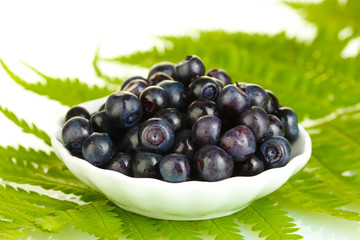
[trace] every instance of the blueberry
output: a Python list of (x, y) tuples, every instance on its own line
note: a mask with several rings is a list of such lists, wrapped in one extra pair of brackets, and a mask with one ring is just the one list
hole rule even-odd
[(135, 156), (132, 162), (132, 164), (133, 176), (139, 178), (160, 178), (160, 172), (159, 165), (162, 158), (162, 155), (148, 152), (140, 152), (135, 155)]
[(243, 161), (251, 156), (255, 153), (256, 149), (256, 140), (254, 135), (251, 130), (247, 127), (243, 125), (239, 125), (231, 129), (223, 134), (220, 138), (220, 147), (223, 149), (233, 157), (234, 161)]
[(85, 118), (86, 119), (90, 119), (90, 115), (88, 111), (84, 108), (80, 106), (73, 106), (75, 107), (71, 107), (68, 111), (65, 118), (65, 122), (72, 118), (72, 117), (76, 117), (76, 116)]
[(153, 116), (156, 118), (163, 118), (167, 120), (172, 126), (174, 130), (175, 131), (179, 130), (185, 127), (186, 123), (185, 121), (185, 117), (178, 109), (174, 108), (167, 108), (159, 111)]
[(194, 140), (197, 144), (201, 146), (210, 145), (215, 145), (219, 141), (221, 126), (221, 121), (219, 118), (212, 115), (201, 116), (197, 121), (196, 120), (192, 127), (192, 136)]
[(218, 85), (216, 81), (216, 79), (206, 76), (202, 76), (192, 81), (188, 87), (188, 96), (191, 100), (200, 99), (207, 99), (213, 101), (215, 101), (218, 95), (220, 90)]
[(122, 128), (126, 128), (131, 127), (137, 124), (140, 120), (142, 116), (142, 106), (140, 101), (134, 94), (127, 92), (123, 91), (119, 91), (114, 93), (109, 96), (106, 102), (105, 108), (106, 114), (112, 123), (116, 126)]
[(133, 154), (139, 151), (140, 149), (139, 138), (138, 138), (140, 126), (142, 125), (138, 124), (128, 129), (124, 135), (121, 142), (121, 146), (119, 148), (126, 152), (126, 153), (130, 153)]
[(265, 171), (265, 166), (263, 161), (256, 156), (254, 155), (253, 155), (249, 158), (242, 162), (235, 162), (234, 171), (234, 175), (237, 176), (254, 176), (264, 171)]
[(161, 62), (156, 64), (155, 64), (151, 67), (148, 76), (148, 80), (154, 74), (160, 72), (162, 72), (166, 74), (172, 78), (176, 77), (175, 76), (174, 69), (174, 64), (170, 62)]
[(141, 76), (134, 76), (132, 77), (131, 77), (127, 79), (124, 81), (123, 82), (121, 86), (121, 90), (125, 88), (130, 82), (137, 80), (143, 80), (147, 81), (148, 80)]
[(162, 88), (158, 86), (150, 86), (144, 90), (140, 96), (140, 98), (143, 108), (144, 112), (148, 114), (148, 115), (152, 115), (156, 112), (160, 110), (169, 106), (170, 99), (166, 91)]
[(179, 82), (171, 80), (165, 80), (157, 84), (157, 86), (162, 87), (167, 93), (170, 99), (169, 106), (169, 107), (178, 108), (184, 108), (186, 103), (186, 94), (184, 86)]
[(173, 78), (166, 74), (162, 72), (158, 72), (156, 73), (155, 73), (148, 79), (149, 85), (156, 85), (161, 82), (165, 80), (174, 80)]
[(132, 174), (132, 172), (131, 165), (132, 167), (131, 160), (131, 155), (121, 152), (119, 152), (115, 155), (114, 155), (111, 161), (106, 167), (106, 169), (112, 170), (123, 174), (129, 176), (133, 175)]
[(219, 117), (219, 112), (215, 103), (212, 101), (204, 99), (198, 99), (191, 103), (187, 111), (187, 120), (190, 125), (192, 125), (196, 120), (202, 116), (209, 115), (213, 115)]
[(161, 161), (159, 167), (161, 175), (163, 180), (169, 182), (182, 182), (188, 180), (190, 175), (190, 163), (187, 157), (184, 155), (176, 153), (172, 153), (164, 156)]
[(284, 136), (284, 129), (282, 123), (280, 119), (274, 115), (270, 114), (268, 114), (270, 124), (269, 125), (268, 137), (277, 136)]
[(112, 141), (108, 135), (109, 134), (103, 133), (94, 133), (88, 137), (84, 142), (82, 148), (82, 154), (85, 160), (95, 166), (101, 167), (107, 164), (111, 159), (113, 152), (113, 145)]
[(74, 117), (65, 122), (63, 126), (62, 131), (62, 137), (65, 147), (72, 153), (77, 154), (81, 154), (83, 142), (93, 133), (93, 130), (90, 123), (87, 119), (80, 117)]
[(222, 149), (215, 145), (208, 145), (199, 149), (196, 153), (194, 159), (198, 171), (203, 179), (209, 181), (217, 181), (222, 180), (228, 178), (232, 175), (234, 167), (234, 163), (230, 155), (228, 154)]
[(188, 56), (182, 61), (175, 64), (175, 79), (180, 82), (183, 83), (184, 86), (188, 86), (192, 80), (204, 75), (205, 73), (205, 67), (201, 59), (194, 55), (192, 56)]
[(269, 98), (265, 90), (260, 86), (256, 84), (243, 84), (241, 88), (243, 88), (245, 92), (248, 96), (250, 100), (250, 105), (253, 106), (259, 106), (265, 109), (267, 104), (269, 100)]
[(269, 128), (269, 120), (268, 116), (266, 112), (263, 108), (257, 106), (253, 106), (245, 111), (241, 114), (238, 120), (238, 124), (244, 125), (248, 127), (253, 133), (257, 142), (261, 142), (265, 140), (267, 136)]
[(128, 83), (122, 90), (122, 91), (126, 91), (130, 92), (134, 94), (138, 97), (139, 97), (143, 90), (148, 87), (148, 82), (144, 81), (146, 80), (137, 79)]
[(291, 145), (286, 138), (278, 136), (279, 137), (271, 137), (264, 142), (262, 144), (260, 148), (260, 154), (264, 162), (266, 167), (271, 168), (281, 167), (287, 164), (289, 161), (291, 153)]
[(295, 113), (293, 109), (286, 107), (280, 107), (278, 110), (277, 116), (278, 116), (282, 123), (284, 128), (285, 133), (284, 135), (287, 140), (292, 143), (293, 142), (299, 137), (299, 131), (296, 113)]
[(278, 99), (276, 97), (273, 92), (269, 91), (270, 90), (265, 90), (268, 96), (269, 96), (269, 100), (266, 106), (265, 110), (266, 110), (268, 114), (276, 114), (277, 111), (280, 106), (279, 105)]
[(224, 85), (224, 86), (228, 85), (232, 83), (231, 79), (227, 73), (224, 70), (220, 69), (212, 69), (207, 72), (207, 76), (213, 77), (219, 79)]
[(174, 143), (172, 148), (172, 152), (186, 155), (189, 158), (187, 159), (192, 159), (194, 155), (198, 148), (198, 147), (192, 138), (192, 130), (188, 129), (185, 129), (178, 132), (175, 137)]
[(110, 135), (112, 135), (114, 130), (114, 128), (111, 122), (107, 116), (105, 110), (99, 112), (97, 112), (92, 115), (91, 114), (90, 121), (91, 125), (94, 131), (96, 132), (107, 133)]
[(237, 117), (246, 109), (250, 106), (249, 99), (245, 92), (240, 89), (239, 87), (231, 85), (226, 85), (222, 90), (219, 95), (217, 99), (217, 106), (221, 113), (225, 116), (230, 118)]
[(160, 118), (150, 118), (142, 124), (139, 130), (138, 135), (140, 145), (145, 151), (149, 151), (159, 153), (165, 152), (171, 148), (174, 142), (174, 131), (172, 126), (167, 120)]

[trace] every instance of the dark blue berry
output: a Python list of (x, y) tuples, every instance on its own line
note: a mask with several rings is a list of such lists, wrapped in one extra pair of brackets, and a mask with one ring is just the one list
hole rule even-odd
[(249, 158), (242, 162), (235, 162), (234, 171), (234, 175), (237, 176), (254, 176), (264, 171), (265, 171), (265, 166), (263, 161), (256, 156), (254, 155), (253, 155)]
[(249, 99), (245, 92), (240, 89), (239, 87), (231, 85), (226, 85), (222, 90), (219, 95), (217, 99), (217, 106), (220, 111), (224, 116), (232, 118), (234, 117), (238, 117), (242, 112), (250, 106), (249, 101)]
[(80, 106), (73, 106), (75, 107), (71, 107), (68, 111), (65, 118), (65, 122), (72, 118), (73, 117), (82, 117), (86, 119), (90, 119), (90, 115), (88, 111), (84, 108)]
[(125, 88), (130, 82), (138, 80), (143, 80), (147, 81), (148, 80), (141, 76), (134, 76), (132, 77), (131, 77), (127, 79), (124, 81), (123, 82), (121, 86), (121, 90)]
[(111, 161), (106, 167), (106, 169), (112, 170), (123, 174), (129, 176), (133, 175), (132, 174), (132, 171), (131, 166), (132, 168), (131, 159), (131, 155), (121, 152), (119, 152), (115, 155), (114, 155)]
[(245, 111), (241, 114), (238, 120), (238, 124), (247, 126), (253, 133), (257, 142), (261, 142), (265, 140), (267, 136), (269, 128), (269, 121), (268, 116), (265, 110), (262, 108), (258, 106), (253, 106)]
[(176, 77), (175, 76), (174, 71), (174, 64), (170, 62), (161, 62), (156, 64), (151, 67), (148, 75), (148, 79), (150, 79), (151, 76), (156, 73), (161, 72), (166, 74), (172, 78)]
[(161, 161), (159, 166), (161, 175), (163, 180), (169, 182), (183, 182), (189, 179), (190, 173), (190, 162), (186, 156), (181, 154), (176, 153), (172, 153), (164, 156)]
[(163, 118), (167, 120), (173, 127), (174, 131), (176, 131), (182, 129), (186, 126), (185, 116), (176, 108), (167, 108), (159, 111), (153, 116), (156, 118)]
[(271, 168), (281, 167), (287, 164), (289, 161), (291, 153), (291, 144), (283, 137), (277, 136), (279, 137), (272, 137), (263, 142), (260, 148), (260, 154), (264, 162), (266, 167)]
[(171, 148), (174, 142), (174, 131), (172, 126), (167, 120), (160, 118), (150, 118), (141, 125), (138, 135), (139, 139), (140, 146), (146, 151), (161, 153), (165, 152)]
[(201, 146), (210, 145), (216, 145), (219, 140), (221, 128), (221, 121), (219, 118), (212, 115), (201, 116), (197, 121), (196, 120), (192, 127), (192, 135), (193, 139), (197, 144)]
[(198, 119), (202, 116), (209, 115), (211, 115), (219, 117), (219, 112), (215, 103), (212, 101), (204, 99), (198, 99), (191, 103), (187, 111), (187, 120), (190, 125), (191, 125)]
[(268, 114), (276, 114), (277, 111), (280, 106), (279, 105), (278, 99), (276, 97), (271, 91), (267, 90), (265, 90), (269, 98), (269, 100), (266, 106), (265, 110), (266, 110)]
[(193, 100), (198, 99), (209, 99), (207, 100), (215, 101), (220, 91), (220, 89), (215, 79), (211, 77), (206, 76), (202, 76), (192, 81), (188, 87), (188, 97)]
[(112, 123), (116, 126), (122, 128), (126, 128), (131, 127), (137, 124), (140, 120), (142, 116), (143, 111), (142, 110), (142, 106), (140, 101), (134, 94), (127, 92), (123, 91), (119, 91), (114, 93), (109, 96), (106, 102), (105, 108), (106, 114)]
[(183, 154), (187, 156), (189, 158), (187, 159), (192, 159), (194, 155), (198, 148), (198, 147), (192, 138), (192, 130), (188, 129), (185, 129), (180, 131), (176, 134), (173, 146), (171, 151), (175, 153)]
[(162, 88), (158, 86), (150, 86), (144, 90), (140, 96), (140, 99), (145, 113), (151, 116), (152, 115), (158, 111), (162, 109), (167, 108), (169, 105), (170, 99), (166, 91)]
[(71, 152), (77, 154), (81, 154), (83, 142), (93, 133), (93, 130), (90, 123), (87, 119), (80, 117), (74, 117), (65, 122), (63, 126), (62, 131), (62, 139), (66, 148)]
[(280, 107), (278, 110), (277, 115), (281, 121), (282, 122), (285, 133), (284, 135), (287, 140), (292, 143), (293, 142), (298, 139), (299, 135), (299, 131), (296, 113), (295, 114), (294, 110), (288, 107)]
[(253, 106), (257, 106), (261, 107), (265, 109), (267, 104), (269, 100), (269, 98), (265, 90), (260, 86), (256, 84), (243, 84), (241, 87), (245, 92), (248, 96), (250, 100), (250, 105)]
[(205, 73), (205, 67), (201, 59), (194, 55), (192, 56), (188, 56), (182, 61), (175, 64), (175, 79), (180, 82), (183, 83), (184, 86), (188, 86), (192, 80), (204, 75)]
[(158, 86), (163, 88), (167, 93), (170, 99), (169, 106), (170, 107), (176, 108), (180, 108), (181, 109), (185, 107), (186, 101), (186, 94), (184, 86), (179, 82), (171, 80), (165, 80), (157, 84)]
[(142, 125), (138, 124), (128, 129), (124, 135), (120, 144), (122, 145), (119, 148), (123, 151), (127, 153), (133, 154), (139, 151), (140, 149), (139, 138), (138, 138), (140, 126)]
[(155, 73), (148, 79), (149, 85), (156, 85), (161, 82), (165, 80), (174, 80), (173, 78), (166, 74), (162, 72), (158, 72), (156, 73)]
[(91, 125), (94, 131), (96, 132), (107, 133), (110, 135), (112, 135), (114, 130), (114, 128), (111, 122), (107, 116), (105, 110), (99, 112), (97, 112), (92, 115), (91, 114), (90, 121)]
[(224, 85), (224, 86), (228, 85), (232, 83), (231, 79), (227, 73), (224, 70), (220, 69), (212, 69), (207, 72), (207, 76), (213, 77), (219, 79)]
[(148, 87), (148, 82), (144, 81), (146, 80), (137, 79), (128, 83), (128, 84), (121, 90), (130, 92), (134, 94), (139, 98), (140, 95), (144, 89)]
[(209, 181), (217, 181), (222, 180), (228, 178), (232, 175), (234, 167), (234, 163), (230, 155), (228, 154), (222, 149), (215, 145), (208, 145), (199, 149), (196, 153), (194, 159), (197, 169), (200, 174), (202, 179)]
[(251, 130), (247, 127), (243, 125), (238, 126), (233, 128), (223, 134), (220, 139), (220, 147), (232, 156), (233, 156), (234, 161), (243, 161), (251, 156), (255, 153), (256, 149), (256, 140), (254, 135)]
[(113, 145), (112, 141), (108, 135), (109, 134), (103, 133), (94, 133), (88, 137), (84, 142), (82, 148), (82, 154), (85, 160), (92, 164), (93, 165), (99, 167), (101, 167), (107, 164), (111, 159), (113, 152)]
[(280, 119), (274, 115), (270, 114), (268, 114), (270, 124), (269, 125), (268, 137), (277, 136), (284, 136), (284, 129), (282, 123)]
[(137, 153), (132, 161), (132, 164), (133, 176), (139, 178), (161, 178), (160, 174), (159, 165), (162, 158), (162, 155), (148, 152), (141, 152)]

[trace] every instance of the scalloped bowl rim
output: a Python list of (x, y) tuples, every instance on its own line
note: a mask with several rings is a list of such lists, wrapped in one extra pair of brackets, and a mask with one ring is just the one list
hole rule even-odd
[[(66, 113), (62, 113), (59, 119), (59, 128), (51, 139), (54, 150), (57, 155), (74, 175), (88, 186), (102, 193), (113, 202), (120, 207), (126, 210), (142, 215), (153, 218), (172, 220), (198, 220), (209, 219), (229, 215), (238, 211), (246, 207), (253, 201), (271, 193), (279, 188), (293, 175), (302, 169), (308, 161), (311, 155), (312, 142), (309, 135), (301, 125), (299, 125), (300, 134), (299, 139), (292, 144), (292, 151), (291, 160), (286, 166), (267, 170), (255, 176), (249, 177), (233, 177), (217, 182), (190, 181), (179, 183), (171, 183), (156, 179), (146, 178), (136, 178), (127, 176), (111, 170), (103, 169), (94, 166), (82, 159), (71, 155), (67, 149), (63, 146), (61, 138), (61, 130), (63, 123), (63, 119)], [(103, 102), (104, 103), (107, 97), (86, 102), (78, 105), (85, 107), (91, 113), (97, 111)]]

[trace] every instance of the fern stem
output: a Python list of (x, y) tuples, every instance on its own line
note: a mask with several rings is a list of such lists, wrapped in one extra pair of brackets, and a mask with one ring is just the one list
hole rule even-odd
[(141, 237), (141, 238), (145, 240), (146, 239), (143, 235), (139, 228), (138, 227), (136, 223), (129, 212), (125, 210), (123, 210), (130, 220), (132, 224), (138, 233)]
[(249, 206), (256, 214), (262, 218), (265, 222), (272, 230), (274, 234), (276, 234), (279, 238), (280, 239), (285, 239), (280, 236), (282, 235), (279, 235), (277, 231), (273, 228), (272, 224), (259, 212), (256, 208), (251, 205), (249, 205)]

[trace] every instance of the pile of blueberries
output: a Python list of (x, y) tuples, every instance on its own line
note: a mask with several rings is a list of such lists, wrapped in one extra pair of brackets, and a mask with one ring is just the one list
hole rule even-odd
[(74, 155), (82, 158), (95, 166), (116, 171), (129, 176), (161, 179), (168, 182), (180, 182), (192, 180), (201, 181), (218, 181), (234, 176), (253, 176), (271, 168), (282, 167), (290, 161), (291, 145), (299, 136), (299, 132), (296, 114), (291, 108), (281, 106), (273, 93), (256, 84), (233, 82), (224, 70), (214, 69), (205, 72), (205, 67), (200, 57), (192, 55), (177, 63), (163, 62), (151, 66), (147, 79), (139, 76), (132, 77), (123, 82), (121, 90), (111, 94), (97, 112), (90, 114), (87, 110), (79, 106), (74, 106), (67, 112), (62, 130), (62, 137), (65, 147)]

